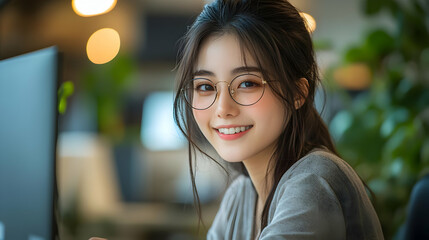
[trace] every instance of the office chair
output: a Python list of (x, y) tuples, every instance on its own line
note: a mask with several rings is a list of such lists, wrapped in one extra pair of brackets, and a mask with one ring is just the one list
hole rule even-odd
[(427, 174), (417, 182), (413, 188), (410, 198), (408, 208), (408, 213), (405, 224), (401, 230), (400, 234), (399, 239), (415, 240), (419, 239), (429, 239), (429, 174)]

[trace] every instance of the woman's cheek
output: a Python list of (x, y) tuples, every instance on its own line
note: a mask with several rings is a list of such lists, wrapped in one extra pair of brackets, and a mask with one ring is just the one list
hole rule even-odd
[(205, 135), (206, 135), (205, 131), (206, 129), (209, 125), (209, 121), (210, 117), (208, 112), (210, 111), (204, 110), (197, 110), (193, 109), (193, 115), (196, 122), (198, 126), (203, 133)]
[(265, 95), (262, 98), (257, 104), (253, 105), (253, 108), (249, 109), (251, 111), (250, 115), (254, 116), (254, 120), (260, 123), (258, 125), (263, 124), (263, 128), (267, 128), (267, 130), (273, 130), (281, 132), (285, 129), (285, 108), (281, 101), (273, 95), (272, 91), (266, 91)]

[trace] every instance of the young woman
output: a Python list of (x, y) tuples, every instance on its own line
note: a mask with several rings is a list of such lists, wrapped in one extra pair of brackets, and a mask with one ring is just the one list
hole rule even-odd
[(380, 223), (361, 180), (351, 167), (338, 156), (327, 129), (314, 106), (315, 89), (320, 82), (310, 36), (303, 20), (296, 9), (285, 0), (218, 0), (206, 6), (184, 37), (178, 64), (178, 87), (174, 105), (176, 122), (189, 140), (189, 160), (195, 199), (198, 204), (198, 212), (201, 217), (195, 183), (193, 163), (196, 151), (204, 152), (211, 145), (220, 157), (229, 163), (241, 164), (241, 175), (232, 182), (224, 196), (218, 212), (208, 233), (207, 239), (383, 239)]

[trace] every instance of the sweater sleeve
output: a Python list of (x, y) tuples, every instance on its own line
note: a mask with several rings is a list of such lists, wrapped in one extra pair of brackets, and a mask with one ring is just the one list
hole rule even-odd
[(346, 239), (345, 227), (345, 223), (342, 212), (341, 206), (334, 192), (326, 181), (318, 175), (306, 173), (302, 173), (294, 176), (287, 180), (279, 183), (278, 192), (273, 198), (269, 212), (268, 223), (261, 233), (259, 239), (264, 240), (276, 240), (285, 239), (289, 240), (312, 239)]

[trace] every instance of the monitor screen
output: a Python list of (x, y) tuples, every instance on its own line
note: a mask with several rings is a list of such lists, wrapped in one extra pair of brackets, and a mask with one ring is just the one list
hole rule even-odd
[(42, 240), (55, 238), (56, 224), (54, 220), (55, 178), (55, 155), (57, 127), (57, 85), (58, 71), (57, 50), (55, 46), (16, 57), (0, 61), (0, 240), (9, 239)]
[(143, 104), (141, 134), (141, 140), (143, 144), (148, 150), (155, 151), (161, 151), (176, 150), (184, 148), (186, 145), (186, 140), (174, 122), (173, 113), (173, 104), (174, 96), (173, 92), (165, 91), (151, 92), (146, 98)]

